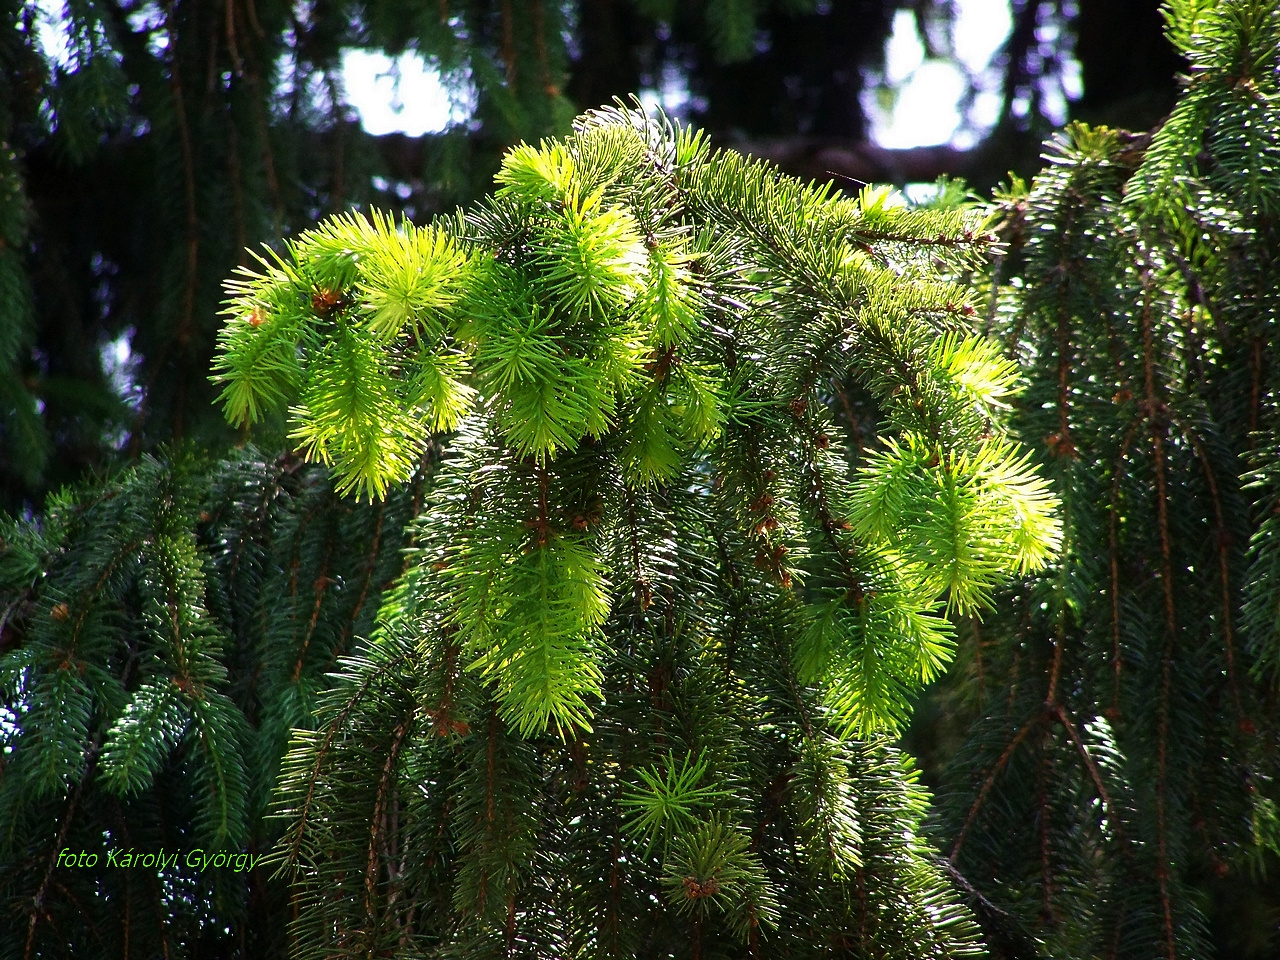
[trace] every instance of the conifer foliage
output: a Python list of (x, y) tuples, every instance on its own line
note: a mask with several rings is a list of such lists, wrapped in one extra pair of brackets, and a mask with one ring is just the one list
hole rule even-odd
[[(4, 583), (0, 625), (0, 957), (87, 956), (285, 956), (286, 891), (267, 883), (267, 870), (201, 869), (186, 858), (195, 851), (263, 855), (276, 836), (262, 818), (291, 727), (310, 724), (312, 707), (338, 655), (371, 629), (381, 590), (401, 569), (402, 531), (422, 490), (421, 476), (378, 505), (361, 506), (338, 498), (326, 476), (291, 457), (269, 458), (249, 450), (217, 463), (175, 450), (164, 462), (147, 460), (122, 475), (50, 499), (39, 523), (7, 521), (0, 531), (0, 582)], [(132, 857), (162, 852), (172, 864), (133, 866)]]
[[(214, 375), (232, 423), (283, 422), (298, 452), (329, 470), (245, 454), (226, 464), (151, 463), (53, 504), (46, 524), (5, 528), (5, 740), (14, 750), (0, 771), (6, 929), (3, 955), (36, 956), (68, 936), (111, 955), (224, 948), (274, 955), (279, 924), (242, 922), (282, 908), (265, 876), (178, 872), (174, 881), (54, 870), (61, 847), (100, 844), (274, 850), (295, 896), (291, 939), (298, 955), (551, 956), (968, 956), (981, 951), (977, 930), (919, 832), (927, 802), (907, 759), (889, 745), (916, 690), (939, 674), (954, 652), (952, 617), (982, 613), (1003, 577), (1042, 569), (1060, 543), (1055, 501), (1003, 425), (1017, 372), (996, 344), (974, 334), (965, 282), (994, 244), (974, 214), (909, 208), (886, 189), (846, 197), (709, 146), (698, 133), (620, 107), (585, 115), (566, 139), (511, 150), (490, 201), (425, 225), (344, 214), (306, 232), (234, 279)], [(279, 771), (274, 821), (263, 819)]]
[[(625, 956), (802, 954), (836, 946), (899, 956), (951, 956), (971, 950), (973, 931), (914, 832), (925, 803), (902, 759), (878, 738), (905, 717), (911, 692), (938, 674), (953, 650), (948, 612), (980, 611), (1002, 575), (1041, 568), (1059, 541), (1053, 499), (999, 423), (1017, 372), (995, 345), (966, 331), (967, 291), (956, 279), (991, 243), (965, 214), (911, 210), (876, 189), (848, 198), (783, 177), (767, 165), (710, 150), (700, 135), (622, 108), (583, 117), (571, 137), (509, 152), (492, 199), (465, 214), (420, 227), (352, 216), (323, 223), (235, 282), (216, 371), (233, 422), (283, 412), (301, 449), (334, 468), (339, 488), (376, 499), (406, 478), (434, 430), (452, 434), (413, 537), (406, 574), (384, 601), (374, 635), (321, 700), (316, 729), (298, 733), (282, 772), (283, 862), (303, 894), (297, 931), (303, 955), (413, 948), (448, 955)], [(849, 379), (881, 413), (883, 437), (853, 446), (830, 411)]]
[(1027, 445), (1042, 450), (1067, 532), (1060, 557), (1045, 575), (1000, 596), (995, 617), (965, 633), (962, 669), (948, 683), (949, 722), (967, 731), (943, 781), (938, 837), (963, 874), (1044, 943), (1046, 956), (1191, 958), (1275, 956), (1274, 869), (1280, 846), (1276, 812), (1277, 572), (1277, 484), (1280, 203), (1280, 6), (1274, 2), (1182, 2), (1166, 5), (1170, 37), (1191, 63), (1182, 99), (1161, 129), (1147, 137), (1075, 124), (1050, 144), (1044, 173), (1000, 197), (1005, 282), (993, 296), (992, 332), (1007, 341), (1029, 379), (1013, 421)]
[[(759, 552), (754, 564), (782, 586), (830, 573), (805, 527), (848, 527), (861, 543), (857, 562), (840, 536), (831, 535), (840, 588), (876, 583), (865, 610), (855, 613), (842, 593), (828, 599), (807, 637), (808, 672), (819, 677), (849, 632), (895, 640), (901, 652), (857, 665), (841, 714), (852, 727), (868, 731), (891, 725), (905, 705), (898, 688), (933, 676), (946, 655), (948, 628), (935, 612), (941, 598), (962, 613), (983, 606), (998, 574), (1041, 566), (1057, 538), (1051, 499), (992, 421), (1016, 374), (994, 345), (961, 332), (965, 291), (939, 275), (935, 246), (982, 247), (956, 215), (886, 211), (884, 193), (841, 200), (729, 154), (710, 156), (701, 138), (618, 111), (589, 116), (570, 142), (517, 147), (504, 162), (495, 199), (465, 217), (423, 228), (347, 215), (306, 233), (281, 257), (237, 281), (216, 367), (230, 420), (244, 423), (291, 397), (291, 436), (309, 456), (334, 466), (340, 489), (381, 498), (390, 484), (406, 479), (432, 431), (459, 428), (447, 480), (478, 512), (465, 523), (451, 503), (432, 532), (449, 531), (436, 560), (447, 628), (478, 659), (469, 667), (497, 680), (504, 714), (522, 733), (590, 727), (585, 695), (599, 693), (593, 646), (612, 604), (604, 570), (617, 570), (615, 523), (629, 499), (642, 511), (652, 491), (711, 485)], [(883, 403), (897, 434), (849, 482), (828, 455), (834, 431), (815, 391), (852, 368)], [(770, 424), (769, 407), (783, 407), (793, 425)], [(774, 460), (779, 453), (804, 467), (799, 477)], [(878, 258), (865, 239), (900, 248)], [(742, 449), (743, 428), (756, 435), (758, 451)]]
[[(206, 460), (182, 450), (52, 498), (41, 517), (0, 527), (0, 956), (300, 956), (951, 957), (1273, 957), (1273, 876), (1280, 847), (1275, 719), (1280, 669), (1279, 413), (1280, 5), (1273, 0), (1177, 0), (1167, 5), (1170, 36), (1192, 66), (1179, 106), (1153, 136), (1074, 125), (1050, 145), (1044, 174), (997, 195), (993, 220), (946, 205), (912, 209), (876, 188), (845, 197), (708, 146), (697, 134), (620, 108), (586, 115), (567, 138), (509, 152), (490, 201), (424, 225), (345, 214), (301, 235), (233, 280), (214, 378), (231, 422), (287, 431), (295, 452)], [(959, 662), (924, 704), (944, 718), (950, 742), (930, 821), (944, 863), (925, 842), (926, 793), (888, 738), (954, 653)], [(159, 850), (275, 851), (271, 866), (240, 872), (66, 868), (60, 851)], [(1042, 457), (1055, 501), (1020, 449)]]

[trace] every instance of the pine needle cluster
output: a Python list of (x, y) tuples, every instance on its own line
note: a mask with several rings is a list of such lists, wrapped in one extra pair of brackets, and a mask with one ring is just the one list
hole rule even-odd
[[(941, 672), (953, 652), (951, 614), (983, 610), (1003, 577), (1042, 568), (1060, 542), (1054, 499), (1002, 426), (1017, 374), (996, 345), (972, 333), (964, 276), (993, 244), (971, 213), (912, 209), (882, 189), (849, 197), (784, 177), (768, 165), (711, 149), (698, 133), (620, 107), (585, 115), (570, 138), (517, 147), (504, 159), (495, 196), (470, 211), (423, 226), (346, 215), (322, 225), (233, 282), (215, 375), (233, 422), (283, 415), (301, 451), (333, 467), (339, 489), (376, 499), (398, 486), (438, 431), (448, 431), (445, 456), (416, 522), (404, 577), (384, 599), (373, 637), (320, 699), (315, 729), (297, 732), (281, 778), (282, 862), (302, 895), (296, 937), (303, 955), (410, 949), (441, 956), (540, 956), (791, 955), (831, 949), (889, 956), (960, 956), (977, 948), (972, 925), (915, 831), (926, 805), (904, 759), (886, 745), (919, 688)], [(879, 414), (874, 436), (854, 443), (832, 412), (847, 389)]]

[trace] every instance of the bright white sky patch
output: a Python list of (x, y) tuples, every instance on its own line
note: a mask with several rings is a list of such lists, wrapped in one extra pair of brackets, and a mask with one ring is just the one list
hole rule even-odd
[(441, 81), (439, 73), (416, 52), (408, 51), (393, 58), (378, 52), (350, 48), (343, 53), (342, 66), (347, 102), (358, 112), (363, 129), (372, 136), (399, 132), (412, 136), (442, 131), (452, 122), (464, 120), (469, 113), (466, 105), (456, 102)]
[(35, 22), (36, 34), (45, 56), (56, 65), (63, 68), (70, 66), (72, 59), (70, 43), (67, 33), (68, 21), (65, 4), (59, 0), (38, 0)]
[[(886, 48), (886, 68), (882, 82), (895, 91), (891, 108), (871, 89), (864, 98), (874, 141), (885, 147), (905, 148), (953, 141), (967, 147), (975, 136), (964, 129), (959, 103), (966, 91), (967, 71), (979, 88), (969, 121), (984, 129), (994, 123), (1000, 106), (999, 71), (992, 68), (991, 59), (1005, 41), (1012, 26), (1009, 0), (955, 0), (956, 17), (951, 26), (955, 60), (928, 60), (911, 11), (898, 10)], [(372, 135), (401, 132), (414, 136), (442, 130), (451, 122), (466, 120), (470, 107), (452, 102), (436, 71), (413, 51), (395, 58), (359, 49), (344, 52), (343, 69), (347, 100), (358, 113), (364, 129)], [(678, 113), (690, 100), (687, 85), (674, 67), (664, 72), (660, 88), (641, 92), (644, 105)]]
[(952, 28), (953, 47), (956, 58), (972, 73), (979, 73), (988, 67), (992, 57), (1004, 42), (1012, 28), (1012, 20), (1008, 0), (956, 0), (957, 15)]
[(957, 132), (962, 120), (958, 104), (966, 89), (966, 80), (959, 68), (950, 62), (931, 60), (921, 64), (898, 89), (892, 112), (880, 122), (873, 124), (873, 139), (882, 146), (889, 148), (904, 148), (945, 143)]
[(972, 130), (966, 129), (960, 107), (971, 76), (978, 90), (969, 119), (971, 125), (985, 129), (994, 124), (1002, 101), (998, 92), (999, 72), (990, 63), (1013, 27), (1008, 0), (956, 0), (951, 36), (954, 59), (928, 59), (912, 11), (897, 11), (885, 50), (884, 76), (871, 75), (862, 102), (870, 123), (872, 141), (884, 147), (902, 149), (946, 143), (969, 147), (976, 139)]
[(696, 109), (705, 109), (706, 103), (702, 98), (691, 96), (686, 76), (675, 64), (668, 62), (663, 65), (660, 87), (648, 88), (640, 90), (638, 97), (645, 112), (651, 115), (660, 109), (673, 116), (680, 116), (685, 108), (692, 105)]
[[(869, 75), (863, 100), (873, 140), (884, 147), (905, 148), (950, 142), (960, 147), (970, 146), (993, 125), (1002, 103), (999, 69), (990, 62), (1007, 38), (1012, 26), (1009, 0), (954, 0), (955, 17), (951, 25), (952, 59), (928, 59), (911, 11), (897, 11), (887, 43), (884, 76)], [(400, 132), (412, 136), (441, 131), (453, 123), (466, 122), (474, 109), (474, 92), (452, 90), (442, 82), (438, 71), (413, 50), (394, 57), (368, 50), (350, 49), (343, 52), (342, 69), (346, 98), (368, 133), (378, 135)], [(65, 0), (37, 0), (39, 41), (49, 59), (65, 68), (73, 58)], [(1057, 85), (1042, 92), (1046, 111), (1056, 123), (1066, 117), (1068, 100), (1080, 96), (1079, 67), (1069, 57)], [(689, 102), (688, 85), (675, 67), (664, 72), (660, 89), (643, 92), (646, 106), (656, 103), (675, 113)], [(162, 32), (163, 16), (156, 0), (148, 0), (129, 15), (133, 29), (150, 29), (153, 52), (160, 56), (167, 39)], [(960, 103), (971, 81), (976, 92), (967, 118), (961, 115)], [(1046, 35), (1043, 42), (1057, 40)]]
[(902, 84), (924, 63), (924, 47), (918, 35), (914, 14), (907, 10), (900, 10), (895, 13), (890, 36), (886, 43), (885, 52), (885, 80), (892, 85)]

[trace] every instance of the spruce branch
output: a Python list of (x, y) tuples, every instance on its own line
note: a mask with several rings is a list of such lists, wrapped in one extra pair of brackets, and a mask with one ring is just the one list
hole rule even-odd
[[(304, 235), (232, 282), (216, 374), (229, 418), (240, 423), (286, 409), (301, 455), (332, 468), (338, 491), (378, 500), (395, 492), (430, 443), (445, 447), (398, 585), (385, 596), (367, 649), (339, 662), (346, 675), (322, 702), (320, 730), (296, 733), (282, 779), (286, 866), (307, 891), (296, 931), (354, 949), (404, 935), (403, 899), (435, 877), (448, 902), (423, 936), (463, 951), (531, 942), (664, 946), (617, 905), (601, 921), (583, 907), (585, 891), (606, 889), (616, 905), (623, 872), (639, 898), (693, 924), (695, 946), (724, 936), (758, 951), (792, 942), (788, 848), (834, 892), (821, 921), (833, 938), (867, 896), (884, 897), (901, 916), (885, 922), (860, 913), (861, 942), (934, 943), (950, 956), (969, 952), (973, 930), (919, 841), (889, 821), (920, 822), (924, 800), (895, 754), (848, 744), (903, 725), (915, 690), (943, 672), (955, 649), (951, 615), (985, 610), (1001, 581), (1044, 568), (1061, 546), (1055, 498), (1005, 428), (1017, 387), (1015, 366), (969, 327), (969, 291), (957, 280), (991, 248), (982, 218), (959, 209), (912, 209), (888, 189), (845, 195), (782, 176), (770, 165), (711, 149), (700, 135), (622, 105), (584, 116), (567, 138), (512, 149), (489, 201), (426, 226), (345, 214)], [(885, 422), (856, 465), (840, 459), (830, 383), (855, 383)], [(611, 837), (612, 867), (603, 869), (594, 852), (547, 842), (585, 832)], [(392, 811), (406, 811), (424, 845), (416, 852), (391, 826)], [(542, 884), (571, 860), (580, 879), (557, 891)], [(763, 814), (743, 785), (768, 783), (770, 802)], [(361, 836), (343, 825), (360, 810)]]

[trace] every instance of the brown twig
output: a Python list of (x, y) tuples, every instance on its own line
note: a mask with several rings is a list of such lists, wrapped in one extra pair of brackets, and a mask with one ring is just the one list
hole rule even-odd
[(376, 928), (375, 904), (381, 835), (387, 830), (386, 814), (397, 771), (397, 760), (413, 726), (417, 709), (416, 705), (394, 731), (392, 743), (384, 764), (378, 787), (374, 809), (370, 821), (370, 831), (365, 874), (365, 912), (370, 932)]
[(1006, 747), (985, 779), (952, 848), (948, 859), (951, 864), (956, 863), (968, 833), (996, 779), (1010, 759), (1017, 747), (1028, 734), (1041, 723), (1039, 716), (1030, 719), (1024, 724)]
[(327, 548), (319, 574), (313, 582), (314, 599), (313, 608), (298, 656), (293, 674), (293, 683), (299, 681), (310, 642), (314, 634), (326, 589), (332, 581), (327, 575), (331, 553)]
[(1110, 818), (1118, 838), (1122, 835), (1122, 825), (1113, 806), (1096, 764), (1083, 741), (1079, 736), (1074, 723), (1061, 704), (1054, 706), (1054, 715), (1061, 722), (1078, 751), (1102, 802), (1104, 813)]
[(1164, 444), (1166, 427), (1162, 419), (1167, 408), (1157, 397), (1150, 296), (1150, 287), (1153, 281), (1150, 264), (1144, 264), (1142, 274), (1144, 295), (1141, 315), (1145, 395), (1144, 408), (1152, 439), (1156, 485), (1157, 524), (1160, 538), (1162, 587), (1164, 598), (1166, 635), (1163, 653), (1162, 674), (1158, 712), (1156, 798), (1157, 865), (1156, 872), (1164, 923), (1164, 944), (1167, 960), (1176, 960), (1176, 944), (1169, 888), (1166, 803), (1168, 768), (1168, 746), (1173, 648), (1177, 627), (1171, 537), (1169, 528), (1167, 483)]
[(1115, 461), (1110, 492), (1109, 535), (1110, 593), (1112, 618), (1112, 662), (1113, 672), (1112, 709), (1118, 716), (1119, 708), (1120, 680), (1122, 668), (1120, 626), (1119, 526), (1119, 494), (1120, 482), (1123, 475), (1123, 462), (1141, 421), (1135, 418), (1127, 431)]

